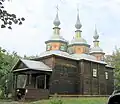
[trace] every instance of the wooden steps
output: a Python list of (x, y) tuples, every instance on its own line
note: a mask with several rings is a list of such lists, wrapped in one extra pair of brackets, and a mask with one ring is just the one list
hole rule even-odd
[(25, 96), (25, 98), (24, 96), (25, 100), (34, 100), (47, 99), (49, 98), (49, 91), (46, 89), (27, 89), (28, 91)]

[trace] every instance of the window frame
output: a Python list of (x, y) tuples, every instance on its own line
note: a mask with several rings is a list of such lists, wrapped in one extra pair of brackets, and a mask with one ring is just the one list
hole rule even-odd
[(93, 69), (92, 71), (92, 75), (93, 77), (97, 77), (98, 76), (97, 73), (97, 69)]
[(105, 72), (105, 79), (108, 80), (109, 78), (108, 72)]

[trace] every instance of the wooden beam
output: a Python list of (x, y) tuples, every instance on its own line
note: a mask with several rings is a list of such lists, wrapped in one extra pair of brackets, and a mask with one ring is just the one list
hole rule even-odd
[(92, 86), (93, 82), (92, 84), (93, 73), (92, 66), (92, 62), (90, 62), (90, 73), (91, 71), (90, 76), (90, 84), (91, 84), (90, 89), (90, 93), (92, 96)]
[(31, 81), (32, 77), (31, 73), (29, 73), (29, 84), (31, 84)]
[(45, 73), (44, 85), (44, 89), (46, 89), (46, 75)]

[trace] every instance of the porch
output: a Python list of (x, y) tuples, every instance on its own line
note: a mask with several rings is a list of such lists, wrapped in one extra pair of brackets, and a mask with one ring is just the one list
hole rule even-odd
[(35, 65), (32, 65), (34, 66), (34, 68), (29, 65), (31, 60), (28, 60), (23, 62), (25, 63), (23, 64), (27, 65), (27, 68), (24, 68), (13, 70), (13, 82), (14, 80), (13, 87), (14, 90), (13, 95), (15, 96), (13, 96), (15, 100), (31, 100), (48, 99), (49, 97), (49, 86), (50, 78), (52, 71), (52, 69), (48, 67), (48, 66), (41, 62), (32, 61), (32, 64), (36, 64), (40, 64), (39, 67), (35, 68)]

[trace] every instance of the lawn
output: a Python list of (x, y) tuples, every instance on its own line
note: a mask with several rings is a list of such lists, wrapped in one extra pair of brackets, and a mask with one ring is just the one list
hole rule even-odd
[[(60, 98), (63, 102), (63, 104), (106, 104), (107, 103), (107, 99), (109, 98), (101, 97), (96, 97), (92, 98), (88, 97), (84, 98), (86, 97), (82, 98), (84, 97), (80, 98), (81, 97), (77, 98)], [(27, 103), (29, 102), (22, 102), (8, 101), (2, 100), (1, 99), (0, 104), (53, 104), (53, 103), (49, 103), (52, 101), (57, 99), (50, 99), (48, 100), (43, 100), (32, 102)], [(54, 104), (57, 104), (55, 102)]]
[[(106, 104), (107, 103), (107, 99), (109, 99), (104, 97), (99, 98), (101, 97), (91, 98), (85, 97), (87, 98), (83, 97), (85, 98), (61, 98), (61, 99), (63, 102), (63, 104)], [(50, 101), (50, 100), (54, 100), (52, 99), (48, 100), (43, 100), (30, 103), (31, 104), (51, 104)]]

